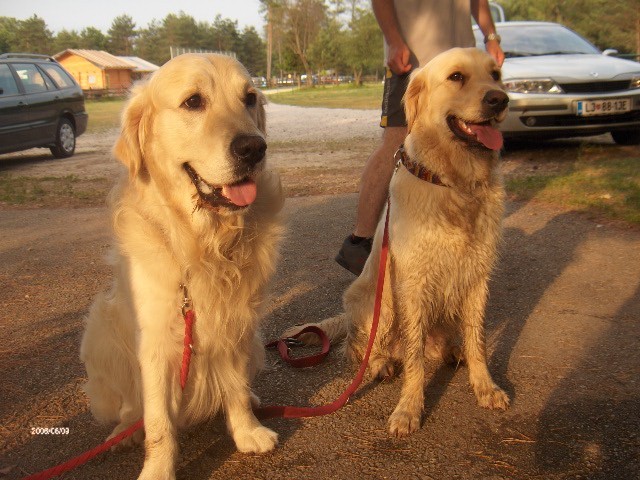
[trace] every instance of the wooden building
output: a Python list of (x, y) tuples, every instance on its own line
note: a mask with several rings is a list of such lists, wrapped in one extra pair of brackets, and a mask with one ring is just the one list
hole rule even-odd
[(157, 70), (157, 66), (136, 57), (119, 57), (104, 51), (77, 49), (67, 49), (53, 56), (75, 79), (85, 92), (95, 91), (96, 92), (121, 93), (130, 88), (133, 82), (145, 75)]

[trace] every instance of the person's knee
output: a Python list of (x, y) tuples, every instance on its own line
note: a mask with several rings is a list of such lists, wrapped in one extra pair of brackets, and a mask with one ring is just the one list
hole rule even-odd
[(404, 142), (404, 140), (407, 134), (407, 127), (386, 127), (383, 137), (383, 143), (386, 145), (393, 145), (397, 146)]

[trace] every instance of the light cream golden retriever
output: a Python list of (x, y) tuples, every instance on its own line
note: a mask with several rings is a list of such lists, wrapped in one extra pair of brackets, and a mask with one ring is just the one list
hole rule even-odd
[[(264, 348), (257, 330), (264, 308), (267, 283), (274, 270), (282, 228), (278, 215), (284, 201), (278, 176), (265, 170), (265, 126), (264, 97), (253, 87), (249, 74), (238, 61), (225, 56), (188, 54), (177, 57), (158, 70), (149, 81), (135, 87), (122, 116), (122, 130), (113, 152), (129, 171), (109, 196), (118, 249), (115, 253), (113, 288), (97, 297), (88, 316), (80, 353), (88, 374), (86, 389), (94, 416), (104, 422), (117, 422), (112, 437), (144, 417), (146, 457), (139, 479), (173, 479), (177, 455), (176, 428), (205, 420), (222, 409), (237, 448), (243, 452), (265, 452), (277, 445), (277, 434), (260, 424), (252, 412), (251, 380), (264, 361)], [(186, 388), (182, 392), (179, 379), (183, 349), (184, 323), (181, 311), (185, 291), (195, 313), (193, 354)]]
[[(483, 407), (505, 409), (509, 404), (508, 396), (493, 381), (487, 367), (485, 347), (484, 318), (489, 276), (493, 267), (500, 238), (504, 191), (498, 167), (502, 137), (495, 127), (505, 117), (508, 98), (501, 85), (499, 68), (490, 56), (476, 49), (453, 49), (436, 57), (426, 67), (412, 74), (405, 98), (409, 134), (406, 139), (404, 165), (399, 165), (390, 183), (390, 259), (387, 269), (379, 328), (369, 363), (370, 372), (381, 377), (392, 376), (401, 365), (404, 378), (399, 402), (389, 421), (390, 433), (397, 436), (407, 435), (419, 428), (424, 405), (425, 357), (434, 356), (454, 363), (464, 358), (468, 365), (470, 382), (479, 403)], [(334, 340), (347, 336), (346, 348), (350, 358), (360, 361), (364, 354), (371, 326), (385, 214), (383, 214), (374, 239), (372, 252), (360, 277), (353, 282), (344, 295), (345, 313), (317, 324)], [(308, 334), (301, 339), (311, 344), (316, 337)], [(295, 334), (302, 326), (285, 331), (285, 336)], [(418, 178), (416, 174), (429, 178), (436, 175), (433, 182)], [(462, 336), (463, 349), (457, 346)]]

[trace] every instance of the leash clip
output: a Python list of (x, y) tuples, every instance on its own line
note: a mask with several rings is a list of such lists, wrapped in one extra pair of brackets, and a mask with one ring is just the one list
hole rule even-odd
[(304, 344), (303, 342), (296, 338), (290, 337), (286, 337), (288, 338), (281, 339), (287, 346), (288, 347), (294, 347), (303, 346)]
[(183, 316), (186, 315), (187, 311), (191, 310), (192, 308), (192, 302), (188, 294), (188, 291), (186, 285), (181, 283), (179, 288), (181, 288), (183, 293), (183, 297), (181, 307), (181, 311)]
[(396, 161), (394, 171), (394, 175), (398, 170), (402, 164), (402, 160), (405, 153), (404, 146), (402, 143), (398, 148), (394, 154), (393, 159)]

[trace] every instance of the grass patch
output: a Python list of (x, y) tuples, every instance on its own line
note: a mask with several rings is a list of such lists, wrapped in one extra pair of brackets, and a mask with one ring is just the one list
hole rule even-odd
[(381, 83), (377, 84), (366, 84), (360, 87), (350, 85), (305, 87), (300, 89), (288, 90), (281, 92), (268, 95), (269, 100), (275, 103), (308, 107), (342, 108), (361, 109), (380, 109), (382, 99), (383, 87)]
[(100, 99), (98, 100), (85, 100), (85, 108), (89, 115), (89, 120), (87, 129), (87, 133), (98, 133), (118, 127), (120, 122), (120, 114), (126, 99)]
[(61, 177), (37, 177), (15, 176), (0, 173), (0, 203), (17, 206), (40, 206), (45, 205), (50, 207), (73, 206), (90, 206), (104, 204), (107, 193), (111, 185), (111, 181), (105, 178), (82, 179), (75, 175), (69, 175)]
[(567, 206), (596, 215), (640, 225), (640, 156), (629, 156), (627, 149), (603, 149), (599, 147), (588, 146), (579, 148), (577, 160), (562, 166), (558, 171), (550, 172), (532, 173), (526, 176), (517, 176), (506, 179), (506, 187), (512, 199), (525, 201), (534, 199), (549, 203)]

